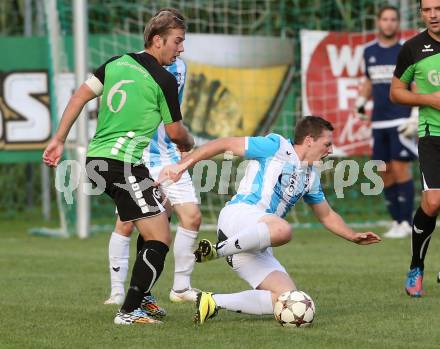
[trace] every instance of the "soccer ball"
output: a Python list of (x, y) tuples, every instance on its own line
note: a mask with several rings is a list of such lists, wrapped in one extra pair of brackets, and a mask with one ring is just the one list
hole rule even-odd
[(288, 291), (279, 296), (274, 306), (274, 314), (275, 318), (282, 326), (289, 327), (306, 327), (310, 325), (314, 319), (315, 309), (314, 303), (310, 296), (301, 291)]

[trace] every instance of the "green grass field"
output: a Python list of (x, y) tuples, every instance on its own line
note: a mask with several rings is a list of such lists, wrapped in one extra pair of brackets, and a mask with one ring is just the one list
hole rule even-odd
[[(26, 229), (43, 224), (31, 216), (21, 221), (0, 221), (0, 348), (229, 348), (438, 348), (440, 341), (440, 286), (436, 282), (436, 274), (440, 267), (440, 241), (435, 235), (430, 247), (425, 276), (426, 297), (422, 299), (410, 299), (402, 290), (409, 257), (410, 240), (385, 242), (371, 246), (358, 246), (342, 240), (323, 230), (297, 230), (293, 239), (287, 246), (276, 249), (276, 255), (296, 281), (299, 288), (310, 294), (316, 303), (317, 313), (312, 327), (303, 329), (282, 328), (271, 316), (257, 317), (221, 311), (218, 316), (201, 327), (195, 326), (191, 320), (195, 308), (190, 304), (171, 304), (167, 298), (172, 278), (173, 262), (172, 253), (168, 255), (166, 268), (154, 291), (161, 305), (167, 309), (168, 315), (163, 325), (140, 325), (123, 327), (112, 324), (116, 307), (102, 305), (109, 292), (107, 261), (108, 234), (101, 234), (84, 241), (74, 238), (66, 240), (29, 236)], [(232, 292), (246, 289), (247, 285), (237, 277), (225, 262), (222, 260), (196, 266), (193, 278), (193, 286), (218, 292)], [(202, 235), (214, 237), (211, 232)], [(132, 238), (132, 256), (135, 249)]]

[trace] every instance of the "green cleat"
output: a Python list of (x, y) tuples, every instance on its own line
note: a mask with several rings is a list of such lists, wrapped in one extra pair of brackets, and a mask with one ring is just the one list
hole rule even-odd
[(215, 301), (212, 296), (212, 292), (200, 292), (197, 297), (196, 306), (197, 310), (194, 316), (193, 321), (198, 324), (203, 324), (207, 320), (216, 316), (218, 312), (218, 308)]
[(194, 252), (196, 262), (201, 263), (212, 260), (217, 259), (218, 257), (217, 251), (215, 245), (213, 245), (210, 241), (206, 239), (202, 239), (199, 243), (198, 247)]

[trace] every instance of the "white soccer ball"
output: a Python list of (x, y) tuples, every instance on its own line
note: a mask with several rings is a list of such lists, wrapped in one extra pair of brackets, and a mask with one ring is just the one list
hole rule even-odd
[(312, 323), (315, 313), (315, 305), (311, 297), (304, 292), (300, 291), (288, 291), (279, 296), (274, 306), (274, 314), (275, 318), (282, 326), (289, 327), (307, 327)]

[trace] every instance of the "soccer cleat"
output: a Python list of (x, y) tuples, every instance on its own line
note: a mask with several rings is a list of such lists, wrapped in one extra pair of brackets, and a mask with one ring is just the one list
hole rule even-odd
[(161, 324), (162, 322), (149, 316), (146, 312), (139, 308), (129, 313), (124, 313), (126, 312), (119, 311), (114, 319), (114, 323), (118, 325), (130, 325), (138, 323), (141, 324)]
[(437, 283), (440, 283), (440, 271), (437, 276)]
[(158, 319), (162, 318), (166, 316), (166, 310), (159, 306), (156, 299), (153, 295), (145, 295), (141, 302), (140, 308), (144, 311), (151, 317)]
[(218, 308), (215, 301), (212, 296), (212, 292), (200, 292), (197, 296), (196, 306), (197, 310), (194, 316), (193, 321), (198, 324), (203, 324), (207, 320), (216, 316), (218, 312)]
[(420, 269), (422, 268), (417, 267), (410, 270), (407, 275), (406, 285), (405, 289), (407, 294), (412, 297), (420, 297), (424, 295), (425, 295), (422, 284), (423, 282), (423, 270)]
[(124, 294), (113, 294), (103, 303), (106, 305), (122, 305), (124, 301), (125, 297)]
[(186, 302), (196, 302), (198, 293), (202, 292), (198, 289), (194, 288), (187, 288), (185, 289), (180, 291), (176, 291), (172, 289), (171, 290), (169, 296), (170, 301), (175, 303)]
[(216, 248), (210, 241), (206, 239), (202, 239), (199, 243), (198, 247), (194, 252), (196, 262), (200, 263), (216, 259), (218, 258), (218, 256)]

